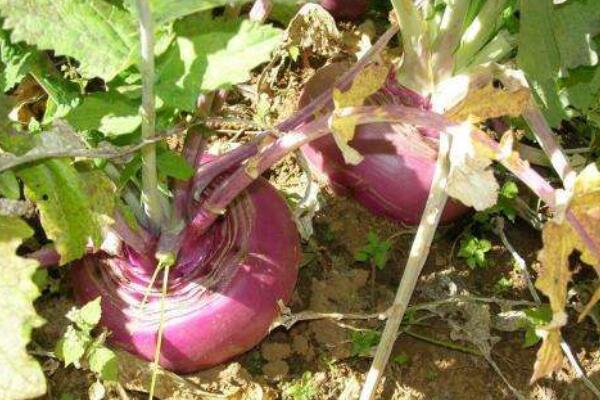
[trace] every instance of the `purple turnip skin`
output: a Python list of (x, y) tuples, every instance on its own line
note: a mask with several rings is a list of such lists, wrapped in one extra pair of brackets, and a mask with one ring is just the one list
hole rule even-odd
[(366, 13), (369, 7), (370, 0), (321, 0), (320, 2), (321, 6), (328, 10), (336, 19), (349, 20), (354, 20), (359, 18)]
[[(433, 175), (437, 153), (437, 132), (429, 130), (417, 129), (401, 124), (376, 123), (358, 126), (355, 137), (349, 144), (364, 156), (364, 160), (357, 165), (346, 164), (341, 153), (332, 136), (328, 135), (313, 141), (302, 147), (302, 151), (314, 172), (330, 185), (336, 192), (352, 196), (360, 203), (372, 212), (406, 224), (418, 224), (428, 196)], [(321, 69), (306, 85), (300, 100), (300, 107), (331, 87), (347, 66), (340, 63), (329, 65)], [(428, 108), (427, 100), (417, 98), (404, 88), (396, 87), (395, 79), (392, 75), (385, 87), (368, 101), (373, 104), (391, 102), (419, 108)], [(449, 222), (468, 211), (468, 208), (455, 201), (449, 201), (442, 217), (442, 222)]]
[[(284, 199), (261, 177), (247, 189), (230, 207), (226, 215), (214, 223), (209, 230), (194, 244), (195, 263), (179, 263), (171, 269), (169, 276), (169, 290), (166, 299), (164, 332), (160, 363), (163, 367), (179, 373), (187, 373), (219, 364), (254, 347), (267, 335), (269, 327), (279, 312), (278, 300), (285, 302), (290, 299), (297, 277), (300, 255), (299, 237)], [(124, 257), (94, 255), (83, 258), (73, 269), (72, 278), (76, 300), (82, 304), (102, 295), (102, 324), (112, 332), (110, 339), (112, 343), (148, 360), (154, 358), (160, 317), (160, 279), (153, 288), (146, 305), (142, 309), (140, 304), (156, 265), (131, 249), (126, 248)]]

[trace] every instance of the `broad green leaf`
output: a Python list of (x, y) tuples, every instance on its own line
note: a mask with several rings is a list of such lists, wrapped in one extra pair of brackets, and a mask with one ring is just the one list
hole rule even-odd
[(36, 51), (21, 44), (13, 44), (10, 40), (8, 31), (0, 30), (0, 60), (2, 63), (2, 70), (0, 74), (0, 88), (2, 92), (7, 92), (20, 82), (30, 71), (32, 63), (36, 62), (39, 55)]
[(194, 170), (181, 155), (169, 150), (158, 152), (157, 161), (158, 170), (165, 175), (171, 177), (181, 180), (186, 180), (190, 178), (194, 175)]
[[(24, 182), (26, 197), (37, 204), (42, 225), (48, 238), (54, 241), (61, 258), (61, 265), (79, 258), (84, 254), (89, 241), (99, 247), (102, 240), (102, 227), (109, 222), (107, 216), (113, 214), (107, 205), (114, 201), (114, 186), (109, 186), (101, 173), (80, 173), (71, 165), (70, 160), (62, 158), (49, 160), (27, 167), (22, 167), (15, 170), (16, 175)], [(39, 135), (23, 134), (0, 134), (0, 146), (3, 150), (15, 153), (10, 157), (24, 157), (33, 153), (32, 147), (37, 145), (35, 138), (39, 139), (42, 145), (47, 146), (46, 150), (60, 145), (69, 147), (69, 132), (65, 131), (66, 136), (52, 136), (52, 132), (43, 132)], [(3, 161), (0, 157), (0, 170)]]
[(150, 2), (154, 18), (158, 25), (160, 24), (195, 13), (208, 10), (228, 4), (243, 4), (248, 2), (251, 0), (151, 0)]
[(80, 359), (84, 356), (86, 348), (91, 340), (90, 334), (75, 329), (71, 324), (61, 339), (57, 342), (55, 350), (56, 355), (65, 363), (65, 366), (73, 365), (78, 368), (80, 367)]
[(75, 308), (71, 310), (67, 313), (66, 317), (77, 325), (78, 328), (85, 332), (89, 332), (99, 323), (101, 316), (101, 297), (99, 297), (94, 300), (89, 302), (79, 309)]
[(26, 348), (31, 336), (31, 330), (42, 325), (43, 321), (36, 313), (32, 302), (40, 295), (37, 286), (31, 281), (37, 267), (37, 262), (16, 256), (16, 251), (21, 242), (33, 234), (33, 230), (24, 222), (18, 218), (0, 217), (0, 329), (1, 333), (0, 338), (0, 398), (17, 400), (33, 398), (43, 395), (46, 391), (45, 377), (39, 364), (27, 353)]
[(58, 55), (65, 55), (77, 59), (80, 63), (79, 70), (84, 77), (100, 77), (108, 81), (132, 64), (137, 53), (137, 26), (135, 18), (125, 10), (103, 0), (41, 0), (33, 1), (11, 0), (0, 0), (0, 13), (4, 20), (4, 28), (12, 30), (11, 37), (14, 43), (24, 41), (43, 50), (52, 49)]
[[(546, 117), (553, 126), (557, 126), (561, 120), (569, 118), (568, 106), (572, 105), (585, 114), (600, 94), (600, 75), (598, 64), (598, 40), (593, 39), (600, 33), (600, 9), (596, 0), (577, 0), (554, 6), (553, 0), (526, 1), (521, 0), (519, 48), (517, 60), (520, 68), (525, 72), (538, 101), (542, 106)], [(581, 67), (587, 77), (579, 76), (572, 77)]]
[(116, 381), (118, 377), (118, 360), (115, 353), (109, 349), (103, 346), (101, 347), (97, 347), (92, 349), (89, 355), (89, 363), (91, 371), (92, 371), (98, 374), (102, 380), (109, 381)]
[(197, 98), (200, 92), (224, 88), (248, 80), (252, 69), (269, 59), (271, 53), (280, 42), (282, 35), (281, 30), (268, 25), (263, 25), (242, 19), (228, 20), (221, 18), (212, 19), (209, 15), (202, 14), (192, 16), (178, 22), (175, 27), (177, 36), (167, 51), (157, 60), (157, 81), (156, 85), (157, 95), (163, 102), (173, 108), (189, 111), (195, 110)]
[(0, 174), (0, 195), (5, 197), (9, 199), (15, 200), (19, 199), (20, 195), (20, 191), (19, 184), (16, 177), (12, 171), (6, 171)]
[(83, 100), (82, 104), (70, 113), (65, 119), (78, 131), (91, 130), (97, 130), (107, 135), (116, 135), (127, 134), (135, 131), (141, 125), (141, 117), (139, 113), (139, 105), (118, 92), (98, 92), (86, 96)]
[(82, 257), (90, 237), (97, 246), (101, 244), (101, 234), (100, 225), (91, 210), (91, 201), (86, 194), (80, 177), (68, 160), (60, 159), (53, 159), (31, 167), (18, 170), (16, 175), (24, 181), (26, 197), (35, 203), (39, 209), (41, 223), (49, 239), (53, 240), (61, 257), (61, 265)]

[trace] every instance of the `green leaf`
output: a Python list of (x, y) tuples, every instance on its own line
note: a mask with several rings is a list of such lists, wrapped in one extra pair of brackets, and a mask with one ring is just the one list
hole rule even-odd
[(117, 381), (118, 375), (118, 360), (114, 352), (105, 347), (97, 347), (92, 349), (89, 355), (89, 364), (91, 371), (95, 372), (102, 379), (106, 381)]
[(17, 400), (33, 398), (43, 395), (46, 391), (45, 377), (40, 366), (37, 361), (27, 354), (26, 347), (30, 340), (32, 329), (42, 325), (43, 321), (36, 313), (32, 303), (39, 295), (39, 290), (32, 281), (32, 277), (37, 268), (37, 262), (17, 256), (16, 251), (21, 242), (33, 234), (33, 230), (24, 222), (18, 218), (0, 217), (0, 329), (2, 333), (0, 337), (0, 398)]
[[(560, 5), (554, 5), (552, 0), (527, 1), (522, 0), (520, 10), (520, 24), (519, 47), (517, 59), (518, 65), (526, 74), (538, 102), (542, 107), (548, 120), (553, 126), (557, 126), (561, 120), (569, 118), (568, 107), (571, 105), (586, 114), (600, 94), (600, 73), (598, 69), (598, 44), (594, 37), (600, 33), (600, 9), (596, 0), (572, 0)], [(574, 79), (571, 75), (581, 68), (589, 70), (585, 79), (580, 76)]]
[(0, 88), (2, 92), (6, 92), (10, 90), (19, 83), (30, 72), (32, 63), (35, 63), (39, 55), (33, 50), (21, 44), (14, 44), (10, 41), (9, 32), (4, 30), (0, 29), (0, 60), (3, 65), (0, 77)]
[(251, 0), (151, 0), (150, 2), (154, 18), (158, 25), (160, 24), (195, 13), (208, 10), (228, 4), (243, 4), (248, 2)]
[(53, 240), (61, 257), (61, 265), (82, 257), (90, 237), (96, 245), (100, 245), (102, 236), (99, 222), (91, 209), (91, 204), (97, 199), (89, 199), (79, 175), (67, 159), (53, 159), (31, 167), (19, 169), (16, 174), (24, 181), (26, 197), (37, 204), (40, 214), (41, 223), (49, 239)]
[(410, 357), (408, 355), (402, 354), (397, 356), (396, 356), (392, 359), (394, 363), (395, 363), (398, 365), (406, 365), (410, 361)]
[(208, 91), (226, 87), (249, 80), (252, 69), (269, 59), (271, 53), (280, 42), (282, 35), (282, 31), (271, 26), (240, 19), (228, 20), (221, 18), (212, 19), (209, 15), (202, 14), (192, 16), (178, 22), (175, 27), (177, 37), (166, 52), (157, 61), (157, 79), (156, 88), (158, 97), (171, 107), (192, 112), (196, 106), (196, 100), (201, 91)]
[(379, 343), (381, 336), (379, 332), (372, 330), (365, 330), (363, 331), (356, 331), (352, 332), (351, 338), (352, 344), (352, 349), (351, 351), (353, 356), (364, 356), (369, 355), (372, 349)]
[(138, 129), (141, 124), (141, 116), (139, 113), (139, 105), (125, 96), (117, 92), (97, 92), (84, 97), (82, 104), (66, 116), (66, 120), (78, 131), (91, 130), (97, 130), (107, 135), (119, 135), (131, 133)]
[(85, 353), (85, 349), (91, 341), (90, 333), (83, 332), (76, 329), (71, 325), (69, 325), (63, 337), (58, 341), (55, 349), (55, 353), (65, 364), (65, 366), (73, 365), (78, 368), (80, 367), (80, 362)]
[(78, 328), (85, 332), (90, 332), (99, 323), (101, 316), (101, 297), (99, 297), (94, 300), (89, 302), (80, 309), (75, 308), (71, 310), (67, 313), (66, 317), (77, 325)]
[(19, 184), (16, 177), (12, 171), (6, 171), (0, 174), (0, 195), (1, 195), (9, 199), (16, 200), (20, 199), (20, 191)]
[(79, 70), (84, 77), (100, 77), (108, 82), (133, 62), (137, 53), (137, 26), (135, 18), (125, 10), (108, 2), (100, 0), (38, 0), (34, 2), (17, 0), (0, 0), (0, 13), (4, 18), (4, 29), (12, 29), (11, 39), (14, 43), (24, 41), (43, 50), (52, 49), (58, 55), (65, 55), (77, 59), (80, 63)]
[(171, 177), (181, 180), (186, 180), (191, 178), (195, 172), (194, 170), (181, 155), (169, 150), (164, 150), (166, 151), (159, 152), (157, 156), (157, 162), (158, 170), (165, 175)]
[(538, 343), (541, 339), (536, 333), (535, 328), (531, 327), (527, 327), (525, 331), (525, 335), (524, 340), (522, 347), (525, 348), (531, 347)]

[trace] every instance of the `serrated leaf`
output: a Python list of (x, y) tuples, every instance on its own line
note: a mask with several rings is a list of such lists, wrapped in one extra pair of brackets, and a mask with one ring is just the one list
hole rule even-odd
[(158, 153), (157, 158), (157, 166), (159, 171), (165, 175), (171, 177), (181, 180), (187, 180), (194, 176), (195, 171), (180, 154), (167, 150)]
[(117, 381), (118, 375), (118, 360), (114, 352), (105, 347), (96, 347), (89, 353), (89, 363), (91, 371), (96, 372), (103, 381)]
[(78, 328), (85, 332), (89, 332), (99, 323), (101, 316), (101, 297), (96, 298), (96, 299), (89, 302), (79, 309), (73, 309), (66, 314), (67, 318), (76, 324)]
[(66, 119), (77, 131), (92, 130), (97, 130), (107, 135), (119, 135), (131, 133), (138, 129), (141, 124), (141, 116), (139, 113), (139, 103), (134, 102), (118, 92), (98, 92), (85, 96), (81, 104), (72, 112), (67, 115)]
[[(544, 376), (560, 367), (562, 356), (560, 348), (560, 329), (567, 321), (567, 315), (565, 310), (567, 299), (567, 290), (572, 274), (569, 268), (569, 258), (576, 250), (581, 253), (581, 259), (598, 270), (600, 266), (600, 260), (596, 259), (589, 249), (569, 223), (564, 220), (560, 222), (552, 221), (547, 222), (543, 231), (543, 248), (539, 255), (539, 260), (542, 267), (535, 286), (548, 297), (553, 314), (551, 323), (544, 327), (544, 343), (538, 354), (537, 360), (532, 380)], [(595, 164), (589, 164), (577, 177), (572, 198), (569, 207), (580, 223), (593, 238), (600, 238), (600, 172)]]
[(209, 15), (201, 14), (192, 16), (178, 22), (175, 27), (177, 37), (166, 52), (157, 62), (157, 80), (156, 87), (157, 95), (163, 102), (171, 107), (192, 112), (195, 108), (197, 98), (201, 91), (207, 91), (228, 87), (234, 84), (246, 81), (250, 78), (250, 71), (262, 63), (268, 61), (271, 53), (281, 41), (282, 31), (271, 26), (240, 19), (228, 20), (221, 18), (212, 19)]
[(35, 63), (38, 56), (35, 51), (21, 44), (14, 44), (10, 41), (9, 32), (4, 30), (0, 29), (0, 60), (3, 65), (0, 77), (0, 91), (7, 92), (19, 83), (30, 71), (32, 63)]
[(40, 366), (37, 361), (27, 354), (26, 348), (31, 336), (31, 330), (42, 325), (43, 321), (36, 313), (32, 303), (39, 295), (39, 290), (32, 281), (32, 277), (37, 267), (37, 262), (17, 256), (16, 251), (21, 242), (33, 234), (33, 230), (24, 222), (17, 218), (0, 216), (0, 329), (3, 333), (0, 337), (0, 398), (17, 400), (33, 398), (43, 395), (46, 391), (46, 384), (44, 375)]
[(336, 143), (342, 154), (346, 163), (355, 165), (361, 162), (363, 158), (359, 153), (348, 144), (353, 139), (357, 124), (357, 120), (352, 114), (346, 115), (342, 114), (344, 108), (362, 106), (367, 98), (379, 90), (383, 85), (388, 76), (389, 70), (386, 66), (375, 64), (371, 64), (364, 69), (354, 80), (351, 87), (345, 92), (335, 88), (332, 95), (336, 111), (332, 116), (330, 120), (329, 125)]
[(84, 77), (100, 77), (108, 82), (132, 63), (137, 52), (137, 27), (135, 19), (125, 10), (108, 2), (99, 0), (39, 0), (34, 2), (17, 0), (0, 0), (0, 13), (4, 19), (4, 28), (12, 30), (11, 37), (14, 43), (24, 41), (43, 50), (54, 50), (57, 55), (65, 55), (77, 59), (80, 63), (79, 70)]

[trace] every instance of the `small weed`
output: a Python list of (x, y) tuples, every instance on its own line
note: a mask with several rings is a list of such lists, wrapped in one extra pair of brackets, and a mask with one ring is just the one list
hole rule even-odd
[(513, 287), (513, 283), (511, 279), (504, 276), (503, 276), (495, 283), (494, 288), (494, 292), (497, 294), (502, 294), (508, 292)]
[(537, 307), (533, 307), (525, 310), (526, 321), (524, 329), (525, 329), (525, 334), (523, 346), (525, 348), (530, 347), (538, 343), (541, 339), (536, 332), (536, 328), (548, 324), (552, 318), (552, 311), (548, 305), (544, 305)]
[(392, 359), (395, 364), (400, 365), (405, 365), (409, 363), (410, 362), (410, 358), (408, 355), (404, 354), (401, 354), (396, 356)]
[(381, 240), (374, 231), (370, 231), (367, 236), (368, 243), (357, 251), (354, 257), (356, 261), (364, 262), (368, 262), (375, 266), (380, 270), (383, 270), (389, 259), (391, 246), (391, 242), (388, 240)]
[(351, 337), (352, 345), (352, 349), (351, 351), (353, 356), (367, 356), (371, 355), (372, 349), (377, 346), (380, 340), (381, 336), (379, 332), (372, 330), (353, 331)]
[(294, 383), (287, 387), (284, 391), (284, 399), (299, 400), (310, 400), (315, 399), (317, 394), (317, 390), (312, 381), (313, 377), (311, 371), (306, 371), (301, 378)]
[(474, 217), (474, 220), (479, 223), (489, 227), (490, 224), (493, 217), (497, 215), (502, 215), (512, 222), (514, 222), (516, 216), (515, 201), (519, 192), (518, 188), (515, 182), (511, 181), (506, 181), (499, 192), (498, 201), (494, 206), (483, 211), (476, 213)]
[(473, 269), (477, 267), (483, 268), (487, 266), (486, 253), (492, 249), (491, 242), (485, 239), (480, 239), (469, 233), (466, 237), (461, 240), (460, 247), (458, 255), (466, 260), (467, 265)]

